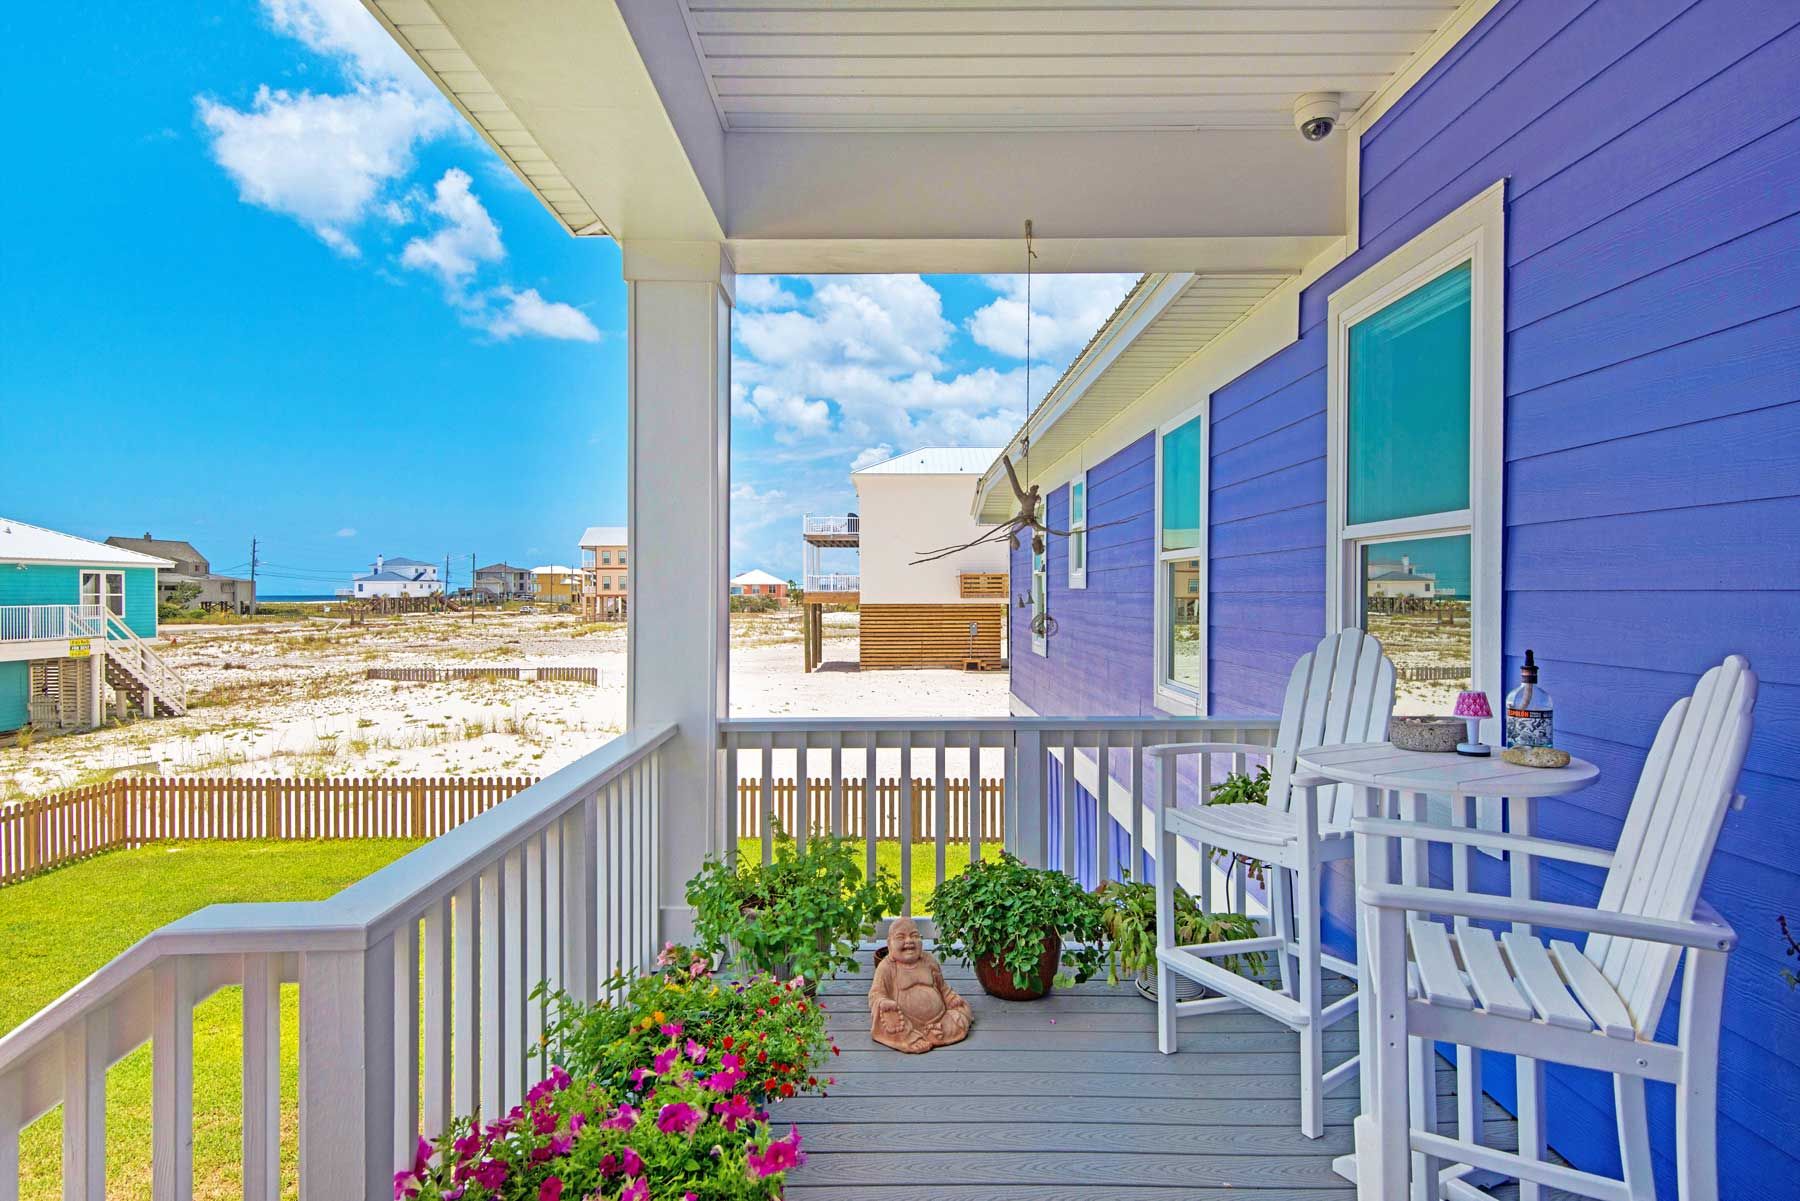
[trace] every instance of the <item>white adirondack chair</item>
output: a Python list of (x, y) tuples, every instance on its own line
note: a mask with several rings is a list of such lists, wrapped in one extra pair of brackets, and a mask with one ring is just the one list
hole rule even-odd
[[(1176, 807), (1177, 764), (1185, 756), (1201, 756), (1203, 774), (1214, 754), (1270, 753), (1269, 747), (1226, 743), (1171, 744), (1145, 751), (1161, 761), (1161, 788), (1157, 813), (1158, 1042), (1163, 1054), (1176, 1052), (1178, 1016), (1241, 1007), (1256, 1009), (1300, 1033), (1301, 1130), (1309, 1138), (1323, 1134), (1323, 1096), (1357, 1073), (1355, 1057), (1327, 1072), (1323, 1063), (1323, 1030), (1355, 1012), (1355, 992), (1327, 1006), (1322, 1001), (1322, 968), (1355, 978), (1356, 963), (1323, 952), (1320, 939), (1320, 889), (1322, 864), (1352, 855), (1353, 791), (1345, 785), (1311, 789), (1294, 786), (1296, 754), (1310, 747), (1383, 740), (1392, 710), (1396, 675), (1378, 640), (1355, 627), (1326, 637), (1292, 669), (1270, 765), (1270, 783), (1267, 804), (1236, 804), (1184, 809)], [(1174, 945), (1173, 893), (1178, 839), (1181, 835), (1200, 843), (1201, 872), (1208, 872), (1211, 847), (1267, 863), (1273, 933), (1263, 938), (1185, 947)], [(1213, 962), (1213, 957), (1274, 950), (1283, 984), (1279, 992)], [(1189, 1001), (1176, 1000), (1175, 975), (1202, 983), (1220, 996)]]
[[(1459, 1175), (1475, 1168), (1609, 1201), (1654, 1198), (1644, 1080), (1664, 1080), (1676, 1085), (1678, 1188), (1681, 1201), (1717, 1198), (1715, 1143), (1717, 1055), (1725, 964), (1736, 934), (1698, 895), (1749, 741), (1758, 680), (1745, 658), (1733, 655), (1703, 675), (1694, 693), (1670, 708), (1651, 747), (1615, 853), (1541, 839), (1378, 819), (1358, 820), (1359, 902), (1367, 908), (1377, 1040), (1371, 1063), (1376, 1111), (1357, 1118), (1359, 1196), (1365, 1201), (1419, 1195), (1408, 1175), (1418, 1163), (1429, 1196), (1442, 1181), (1456, 1197), (1475, 1194)], [(1407, 1039), (1444, 1041), (1613, 1073), (1624, 1179), (1614, 1180), (1408, 1126)], [(1388, 848), (1392, 839), (1467, 843), (1518, 854), (1609, 866), (1597, 908), (1387, 883)], [(1678, 1037), (1673, 1045), (1653, 1038), (1684, 949), (1686, 958)], [(1584, 947), (1530, 934), (1533, 925), (1589, 933)], [(1474, 920), (1515, 923), (1498, 939)], [(1443, 913), (1460, 919), (1453, 930), (1426, 916)]]

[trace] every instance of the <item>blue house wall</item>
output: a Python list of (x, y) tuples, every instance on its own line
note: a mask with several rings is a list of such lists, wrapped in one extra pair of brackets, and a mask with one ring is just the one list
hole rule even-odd
[(76, 605), (81, 603), (80, 575), (85, 570), (123, 571), (125, 598), (123, 622), (142, 638), (154, 639), (157, 631), (156, 569), (145, 567), (120, 568), (101, 564), (86, 568), (74, 565), (0, 562), (0, 606), (31, 605)]
[[(1291, 662), (1324, 632), (1326, 308), (1330, 293), (1498, 179), (1507, 178), (1503, 679), (1514, 679), (1525, 647), (1533, 647), (1558, 705), (1558, 742), (1601, 766), (1600, 784), (1542, 813), (1547, 837), (1612, 843), (1661, 712), (1728, 652), (1746, 653), (1763, 678), (1756, 728), (1741, 786), (1751, 803), (1728, 819), (1704, 891), (1741, 933), (1727, 982), (1722, 1055), (1720, 1152), (1725, 1196), (1760, 1196), (1800, 1175), (1800, 1003), (1785, 983), (1777, 916), (1800, 911), (1800, 475), (1800, 8), (1787, 0), (1517, 0), (1500, 4), (1364, 136), (1360, 178), (1360, 249), (1302, 293), (1297, 339), (1210, 396), (1209, 699), (1212, 713), (1274, 712)], [(1093, 523), (1130, 519), (1092, 534), (1087, 590), (1067, 589), (1066, 543), (1050, 546), (1050, 607), (1060, 626), (1043, 659), (1031, 654), (1027, 612), (1014, 608), (1014, 693), (1043, 714), (1151, 713), (1154, 449), (1147, 435), (1088, 471)], [(1551, 1143), (1580, 1166), (1617, 1170), (1609, 1083), (1591, 1073), (1553, 1073)], [(1672, 1090), (1651, 1086), (1660, 1188), (1671, 1194)], [(1545, 866), (1540, 887), (1550, 899), (1591, 904), (1598, 892), (1594, 876)], [(1351, 906), (1347, 870), (1327, 882), (1335, 940), (1346, 941)], [(1048, 497), (1052, 522), (1068, 507), (1065, 488)], [(1029, 551), (1014, 556), (1015, 579), (1028, 579)]]

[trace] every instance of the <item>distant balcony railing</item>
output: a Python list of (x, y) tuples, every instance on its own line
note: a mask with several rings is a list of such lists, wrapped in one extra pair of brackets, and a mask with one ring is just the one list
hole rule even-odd
[(804, 576), (804, 588), (807, 593), (852, 593), (860, 591), (860, 576), (855, 574), (820, 574)]
[(807, 535), (852, 535), (859, 533), (859, 519), (857, 515), (815, 517), (808, 515), (803, 518), (803, 533)]
[(103, 618), (100, 606), (50, 605), (20, 605), (16, 606), (0, 606), (0, 641), (61, 640), (71, 638), (103, 638)]

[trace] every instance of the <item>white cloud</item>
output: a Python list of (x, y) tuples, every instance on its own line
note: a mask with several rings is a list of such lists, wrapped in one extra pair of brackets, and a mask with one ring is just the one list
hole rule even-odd
[(594, 343), (601, 340), (601, 333), (585, 313), (571, 304), (545, 300), (534, 287), (521, 290), (503, 286), (493, 290), (488, 297), (500, 307), (490, 311), (486, 319), (478, 323), (500, 340), (527, 335)]
[(412, 169), (414, 144), (444, 131), (450, 125), (450, 110), (398, 89), (360, 90), (342, 95), (279, 91), (260, 87), (248, 109), (241, 110), (204, 96), (197, 100), (199, 118), (212, 137), (212, 156), (234, 181), (244, 201), (296, 219), (341, 253), (353, 256), (358, 253), (350, 232), (367, 214), (382, 188)]
[(339, 538), (353, 538), (357, 536), (358, 531), (353, 527), (343, 527), (336, 531), (335, 536)]
[(448, 291), (461, 290), (481, 264), (498, 261), (506, 256), (499, 228), (481, 202), (470, 189), (471, 177), (459, 168), (451, 168), (437, 181), (429, 209), (441, 222), (430, 236), (412, 238), (403, 249), (401, 260), (403, 266), (436, 274)]
[(897, 453), (891, 445), (885, 443), (875, 446), (867, 447), (857, 454), (851, 463), (850, 470), (854, 472), (871, 465), (888, 460)]
[(358, 0), (264, 0), (272, 27), (340, 66), (349, 84), (340, 94), (259, 88), (249, 106), (241, 109), (209, 97), (196, 97), (199, 119), (211, 135), (213, 157), (237, 184), (242, 200), (294, 218), (342, 254), (356, 256), (353, 229), (379, 204), (381, 191), (412, 169), (414, 146), (456, 129), (456, 113)]
[[(1067, 365), (1102, 325), (1138, 278), (1129, 274), (1034, 276), (1031, 280), (1030, 352), (1034, 363), (1045, 363), (1058, 370)], [(1022, 360), (1026, 357), (1026, 276), (986, 276), (983, 281), (1000, 295), (977, 311), (967, 321), (968, 331), (977, 344), (1010, 358)]]
[(737, 282), (736, 301), (739, 312), (755, 309), (775, 310), (797, 308), (799, 303), (795, 295), (784, 287), (778, 277), (766, 276), (739, 276)]

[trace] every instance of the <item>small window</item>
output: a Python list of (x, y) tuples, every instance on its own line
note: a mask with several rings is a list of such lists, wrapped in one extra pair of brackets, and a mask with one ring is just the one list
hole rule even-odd
[(1069, 507), (1069, 575), (1068, 584), (1071, 589), (1084, 589), (1087, 566), (1087, 550), (1088, 498), (1087, 477), (1085, 471), (1071, 481)]
[(1207, 641), (1206, 534), (1206, 413), (1204, 409), (1164, 428), (1158, 441), (1157, 620), (1156, 694), (1159, 705), (1166, 710), (1185, 713), (1203, 713), (1206, 703), (1208, 646)]
[(618, 551), (617, 558), (617, 563), (621, 566), (625, 565), (626, 561), (626, 550), (622, 548)]
[(612, 584), (612, 577), (608, 575), (606, 576), (602, 576), (601, 585), (603, 589), (611, 590)]

